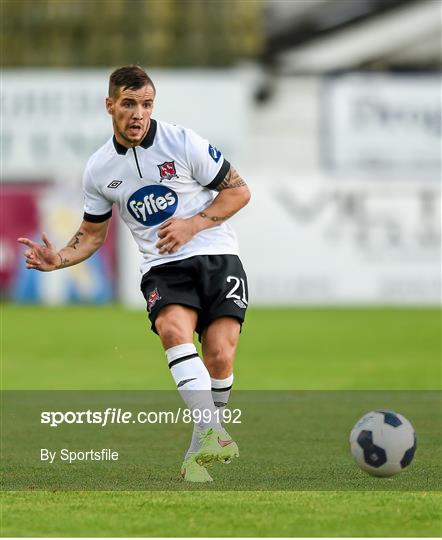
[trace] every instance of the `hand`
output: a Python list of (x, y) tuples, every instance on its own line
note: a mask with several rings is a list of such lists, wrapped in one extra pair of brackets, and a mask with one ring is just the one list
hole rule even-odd
[(192, 218), (184, 219), (172, 218), (160, 226), (158, 234), (160, 239), (156, 246), (159, 250), (160, 254), (168, 253), (171, 254), (176, 252), (181, 246), (190, 241), (197, 231), (196, 230)]
[(42, 239), (45, 245), (40, 245), (27, 238), (18, 238), (17, 241), (31, 248), (24, 252), (26, 259), (26, 267), (30, 269), (34, 269), (45, 272), (57, 269), (61, 261), (61, 257), (48, 239), (45, 233), (42, 233)]

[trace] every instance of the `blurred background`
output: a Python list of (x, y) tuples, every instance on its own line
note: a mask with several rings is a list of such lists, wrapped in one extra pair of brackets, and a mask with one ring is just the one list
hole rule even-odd
[(191, 127), (223, 151), (252, 188), (253, 202), (234, 219), (250, 284), (250, 301), (255, 305), (386, 305), (436, 305), (440, 304), (441, 248), (441, 2), (437, 0), (40, 0), (2, 0), (2, 47), (1, 148), (2, 160), (0, 289), (2, 298), (14, 302), (55, 304), (120, 302), (132, 308), (145, 305), (139, 290), (138, 253), (135, 245), (119, 219), (113, 219), (111, 232), (104, 248), (84, 264), (48, 275), (25, 270), (17, 236), (37, 238), (43, 229), (60, 248), (72, 237), (82, 218), (81, 174), (89, 156), (111, 136), (111, 121), (104, 108), (109, 74), (114, 68), (134, 62), (144, 66), (157, 86), (156, 118)]

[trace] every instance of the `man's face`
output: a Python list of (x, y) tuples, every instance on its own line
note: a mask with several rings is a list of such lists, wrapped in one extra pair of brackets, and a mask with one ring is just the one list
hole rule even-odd
[(137, 90), (125, 89), (120, 88), (118, 97), (114, 98), (110, 97), (106, 99), (106, 106), (107, 110), (112, 117), (113, 127), (117, 141), (125, 146), (130, 147), (138, 145), (143, 139), (148, 129), (153, 108), (153, 104), (155, 96), (155, 91), (149, 84)]

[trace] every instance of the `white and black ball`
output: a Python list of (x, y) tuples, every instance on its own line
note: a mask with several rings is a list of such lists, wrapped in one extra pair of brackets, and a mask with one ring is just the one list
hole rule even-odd
[(416, 449), (416, 435), (412, 425), (403, 415), (387, 410), (371, 411), (362, 417), (356, 424), (350, 434), (350, 440), (351, 452), (356, 462), (361, 469), (374, 476), (385, 477), (396, 475), (409, 466), (413, 459)]

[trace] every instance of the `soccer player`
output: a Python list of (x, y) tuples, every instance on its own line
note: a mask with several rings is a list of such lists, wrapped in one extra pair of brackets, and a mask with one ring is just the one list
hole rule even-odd
[[(160, 337), (171, 373), (182, 397), (194, 414), (195, 421), (191, 444), (180, 472), (186, 481), (203, 482), (212, 480), (206, 467), (215, 462), (228, 462), (238, 455), (238, 447), (221, 425), (219, 412), (227, 403), (233, 382), (233, 361), (247, 305), (247, 279), (239, 257), (236, 236), (227, 220), (249, 202), (250, 192), (244, 181), (217, 148), (191, 130), (151, 118), (156, 94), (154, 83), (141, 67), (131, 64), (115, 70), (110, 77), (106, 108), (112, 119), (114, 135), (88, 160), (83, 178), (85, 209), (82, 223), (70, 242), (58, 251), (43, 232), (41, 245), (25, 237), (17, 240), (28, 247), (25, 253), (27, 268), (46, 272), (65, 268), (82, 262), (98, 250), (105, 240), (114, 204), (118, 206), (119, 214), (131, 231), (143, 258), (141, 268), (141, 290), (146, 300), (152, 329)], [(193, 342), (194, 331), (198, 333), (202, 346), (203, 363)]]

